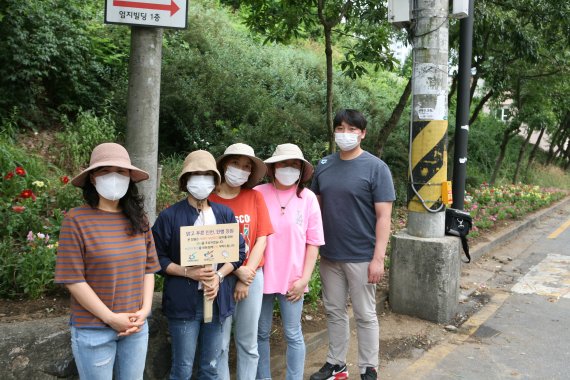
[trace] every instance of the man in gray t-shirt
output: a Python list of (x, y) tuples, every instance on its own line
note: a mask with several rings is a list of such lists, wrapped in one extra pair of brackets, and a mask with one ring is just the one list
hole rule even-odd
[(334, 118), (335, 140), (340, 149), (339, 153), (327, 156), (320, 161), (313, 178), (312, 189), (318, 196), (321, 206), (326, 244), (320, 248), (320, 269), (324, 303), (327, 313), (328, 323), (329, 349), (325, 365), (311, 376), (311, 380), (321, 380), (338, 377), (346, 371), (346, 359), (349, 343), (349, 332), (347, 308), (347, 299), (349, 295), (356, 318), (359, 353), (358, 363), (361, 379), (377, 379), (379, 344), (379, 328), (376, 313), (376, 285), (384, 275), (384, 259), (390, 231), (392, 204), (395, 199), (395, 192), (389, 168), (383, 161), (361, 148), (360, 143), (366, 134), (366, 118), (357, 110), (346, 109), (338, 112)]

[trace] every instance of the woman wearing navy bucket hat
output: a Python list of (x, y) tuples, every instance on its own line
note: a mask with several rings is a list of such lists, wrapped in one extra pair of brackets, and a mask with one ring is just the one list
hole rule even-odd
[(314, 193), (303, 186), (313, 175), (313, 167), (304, 157), (299, 147), (293, 144), (283, 144), (277, 146), (273, 155), (265, 161), (271, 182), (254, 188), (262, 193), (269, 211), (275, 234), (268, 236), (265, 253), (264, 276), (264, 293), (258, 331), (259, 362), (256, 379), (271, 379), (269, 338), (271, 331), (274, 299), (279, 302), (282, 324), (287, 345), (286, 358), (286, 380), (303, 379), (305, 356), (305, 345), (301, 327), (304, 293), (308, 291), (308, 285), (318, 254), (318, 247), (324, 244), (323, 230), (319, 203)]
[[(163, 312), (168, 319), (169, 330), (172, 342), (172, 363), (170, 379), (190, 379), (193, 373), (194, 358), (198, 348), (200, 354), (198, 362), (200, 367), (194, 371), (197, 379), (219, 379), (216, 363), (219, 357), (222, 343), (222, 328), (224, 320), (233, 313), (235, 305), (233, 298), (235, 283), (231, 275), (227, 281), (223, 281), (231, 272), (240, 267), (245, 257), (245, 243), (240, 234), (239, 258), (237, 262), (203, 266), (181, 266), (180, 249), (180, 226), (198, 226), (235, 223), (235, 215), (229, 207), (207, 200), (209, 196), (221, 180), (214, 157), (208, 151), (198, 150), (187, 155), (178, 179), (179, 189), (187, 193), (185, 198), (160, 213), (152, 229), (162, 273), (165, 277), (162, 306)], [(204, 321), (203, 297), (214, 300), (212, 322), (208, 323)]]
[(86, 205), (72, 209), (66, 214), (61, 227), (56, 263), (55, 282), (65, 284), (71, 294), (71, 333), (72, 349), (80, 379), (142, 379), (144, 370), (148, 341), (148, 325), (146, 320), (151, 311), (154, 283), (154, 275), (159, 269), (153, 238), (143, 207), (143, 198), (139, 195), (135, 183), (150, 178), (147, 173), (132, 165), (127, 150), (120, 145), (113, 143), (103, 143), (94, 148), (89, 167), (71, 180), (73, 185), (82, 188)]
[(221, 358), (218, 362), (218, 370), (221, 380), (230, 380), (230, 373), (228, 363), (228, 356), (232, 327), (232, 318), (234, 323), (234, 337), (237, 354), (237, 361), (236, 376), (237, 380), (250, 380), (255, 378), (259, 358), (257, 342), (258, 323), (263, 295), (263, 285), (264, 279), (262, 270), (267, 236), (274, 232), (265, 202), (261, 193), (251, 189), (265, 176), (266, 167), (263, 161), (255, 156), (254, 150), (248, 144), (237, 143), (227, 147), (223, 155), (217, 158), (217, 165), (219, 170), (223, 175), (221, 184), (217, 193), (210, 196), (209, 200), (229, 206), (234, 212), (240, 227), (240, 231), (246, 242), (246, 260), (243, 265), (234, 272), (237, 277), (237, 282), (233, 297), (237, 301), (235, 313), (224, 322), (224, 335)]

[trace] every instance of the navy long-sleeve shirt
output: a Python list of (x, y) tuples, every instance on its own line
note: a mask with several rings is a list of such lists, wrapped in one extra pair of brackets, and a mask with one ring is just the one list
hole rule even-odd
[[(193, 226), (199, 215), (196, 209), (191, 206), (185, 198), (160, 213), (152, 229), (159, 261), (162, 269), (160, 273), (165, 276), (162, 304), (163, 312), (168, 318), (194, 319), (195, 315), (197, 302), (203, 302), (203, 292), (198, 290), (198, 282), (189, 278), (168, 275), (165, 270), (171, 263), (180, 264), (180, 226)], [(235, 307), (233, 293), (235, 286), (235, 281), (223, 281), (220, 286), (216, 300), (219, 311), (220, 321), (232, 314)], [(236, 222), (234, 214), (230, 208), (213, 202), (209, 202), (215, 216), (217, 224), (232, 223)], [(245, 241), (239, 234), (239, 261), (231, 263), (236, 270), (245, 260)]]

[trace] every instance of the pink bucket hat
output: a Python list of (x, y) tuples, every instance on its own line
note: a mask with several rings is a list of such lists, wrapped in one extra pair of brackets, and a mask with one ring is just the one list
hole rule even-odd
[(78, 175), (72, 179), (71, 183), (75, 186), (80, 187), (84, 186), (89, 173), (96, 168), (113, 166), (130, 170), (130, 177), (133, 182), (139, 182), (149, 178), (149, 174), (146, 172), (132, 165), (128, 152), (123, 146), (115, 143), (103, 143), (94, 148), (91, 154), (90, 164), (88, 168), (84, 170)]

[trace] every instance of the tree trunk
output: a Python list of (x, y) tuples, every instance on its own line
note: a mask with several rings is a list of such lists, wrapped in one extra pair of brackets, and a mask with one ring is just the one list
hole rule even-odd
[(477, 119), (478, 115), (483, 108), (484, 104), (493, 96), (494, 92), (493, 90), (490, 90), (480, 101), (475, 108), (471, 117), (469, 121), (469, 125), (472, 125), (476, 119)]
[[(566, 163), (564, 167), (564, 170), (568, 170), (568, 169), (570, 166), (570, 137), (567, 142), (565, 141), (567, 145), (567, 147), (562, 156), (563, 160), (565, 159), (566, 161)], [(561, 149), (565, 148), (564, 147), (564, 142), (561, 146)], [(564, 163), (564, 162), (565, 161), (561, 162)]]
[[(479, 74), (476, 74), (472, 76), (472, 81), (470, 91), (470, 104), (472, 103), (473, 97), (478, 84)], [(471, 125), (471, 122), (470, 123)]]
[(549, 148), (547, 156), (546, 165), (550, 165), (551, 164), (554, 157), (554, 150), (559, 138), (562, 134), (561, 132), (563, 127), (563, 125), (561, 124), (552, 137)]
[(519, 125), (516, 129), (514, 128), (507, 128), (503, 133), (503, 138), (500, 145), (500, 152), (495, 164), (495, 167), (491, 176), (489, 183), (492, 187), (495, 184), (497, 176), (505, 156), (507, 147), (510, 140), (516, 133), (516, 132), (513, 135), (513, 131), (517, 131), (520, 126), (520, 122)]
[(512, 181), (513, 184), (516, 184), (518, 180), (518, 176), (520, 169), (521, 163), (529, 141), (531, 136), (533, 132), (533, 128), (529, 127), (528, 130), (527, 136), (524, 141), (519, 150), (519, 154), (517, 159), (516, 166)]
[(389, 136), (393, 131), (396, 127), (399, 121), (404, 110), (411, 93), (412, 83), (412, 79), (410, 78), (400, 98), (398, 103), (394, 109), (390, 117), (379, 132), (376, 147), (377, 145), (377, 153), (378, 157), (382, 156), (384, 147), (387, 141)]
[(528, 171), (535, 158), (535, 157), (543, 136), (547, 126), (543, 126), (540, 131), (539, 135), (535, 144), (530, 154), (525, 171), (529, 172)]
[(334, 131), (332, 115), (333, 113), (333, 69), (332, 46), (332, 28), (324, 24), (325, 45), (326, 65), (326, 119), (328, 136), (329, 146), (329, 153), (335, 153), (336, 147), (334, 137)]

